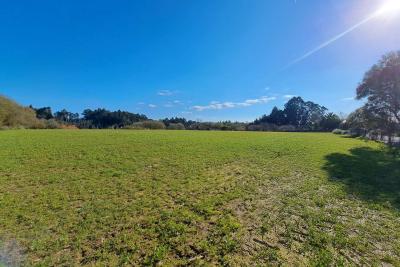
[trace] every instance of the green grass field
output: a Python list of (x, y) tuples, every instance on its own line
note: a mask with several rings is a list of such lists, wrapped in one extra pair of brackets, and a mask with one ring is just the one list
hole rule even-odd
[(202, 132), (190, 131), (135, 131), (47, 130), (27, 131), (0, 131), (0, 257), (29, 265), (48, 266), (96, 265), (101, 266), (132, 265), (232, 265), (301, 265), (389, 265), (400, 266), (400, 157), (385, 152), (377, 143), (319, 133)]

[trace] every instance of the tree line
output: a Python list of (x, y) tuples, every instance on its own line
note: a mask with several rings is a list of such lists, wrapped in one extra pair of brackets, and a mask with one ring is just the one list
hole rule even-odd
[(53, 120), (57, 123), (64, 125), (70, 125), (74, 126), (78, 128), (95, 129), (122, 128), (133, 125), (135, 123), (149, 120), (146, 116), (142, 114), (138, 114), (120, 110), (114, 111), (110, 111), (104, 108), (100, 108), (93, 110), (89, 109), (85, 109), (82, 113), (82, 117), (77, 113), (70, 112), (64, 109), (53, 114), (50, 107), (35, 108), (32, 106), (29, 107), (36, 112), (36, 118), (43, 120)]
[(340, 126), (341, 120), (338, 115), (332, 113), (325, 107), (310, 101), (305, 101), (300, 97), (292, 97), (285, 105), (283, 111), (276, 107), (274, 107), (269, 115), (264, 115), (260, 118), (256, 120), (248, 126), (248, 130), (258, 130), (271, 131), (275, 130), (292, 131), (331, 131)]
[[(89, 109), (85, 109), (81, 114), (68, 111), (64, 109), (53, 113), (51, 107), (44, 107), (36, 108), (32, 106), (25, 108), (12, 101), (2, 97), (3, 100), (13, 104), (13, 111), (8, 111), (8, 118), (16, 117), (12, 123), (9, 123), (13, 120), (0, 120), (0, 126), (13, 128), (17, 127), (34, 128), (69, 128), (92, 129), (151, 129), (200, 130), (253, 131), (330, 131), (337, 127), (340, 123), (338, 116), (332, 113), (327, 113), (327, 109), (324, 107), (309, 101), (305, 101), (300, 97), (295, 97), (289, 100), (282, 111), (275, 107), (269, 115), (264, 115), (260, 118), (250, 123), (226, 121), (214, 122), (201, 122), (178, 117), (167, 118), (160, 120), (151, 120), (146, 115), (133, 113), (119, 110), (115, 111), (111, 111), (101, 108), (93, 110)], [(29, 117), (29, 122), (17, 118), (25, 116), (15, 116), (20, 113)], [(4, 109), (5, 105), (0, 105), (0, 112)]]

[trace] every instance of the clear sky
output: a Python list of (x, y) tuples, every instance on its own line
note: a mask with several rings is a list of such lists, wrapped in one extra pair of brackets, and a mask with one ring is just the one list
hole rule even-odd
[[(339, 35), (377, 11), (382, 6), (383, 0), (215, 0), (101, 1), (61, 0), (14, 1), (0, 1), (0, 94), (8, 96), (25, 105), (50, 106), (55, 110), (64, 108), (79, 113), (85, 108), (105, 107), (112, 110), (121, 109), (145, 114), (154, 119), (173, 116), (183, 116), (191, 119), (212, 120), (237, 120), (248, 121), (270, 111), (274, 105), (281, 107), (290, 95), (297, 95), (325, 106), (335, 112), (349, 113), (361, 104), (353, 99), (356, 87), (365, 72), (386, 52), (400, 49), (400, 13), (396, 16), (385, 14), (375, 17), (344, 35)], [(322, 44), (321, 49), (314, 53), (306, 54)], [(323, 44), (333, 38), (332, 44)]]

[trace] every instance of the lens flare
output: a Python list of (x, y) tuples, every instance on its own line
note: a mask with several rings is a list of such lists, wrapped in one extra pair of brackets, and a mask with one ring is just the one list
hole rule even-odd
[(400, 13), (400, 0), (387, 0), (381, 8), (364, 19), (354, 25), (343, 32), (333, 37), (329, 40), (321, 44), (315, 48), (306, 53), (302, 56), (294, 60), (285, 66), (283, 69), (284, 70), (300, 62), (322, 49), (326, 47), (340, 39), (350, 33), (372, 20), (383, 16), (388, 17), (395, 14)]
[(376, 13), (376, 15), (380, 15), (378, 16), (389, 14), (393, 14), (400, 11), (400, 0), (388, 0)]

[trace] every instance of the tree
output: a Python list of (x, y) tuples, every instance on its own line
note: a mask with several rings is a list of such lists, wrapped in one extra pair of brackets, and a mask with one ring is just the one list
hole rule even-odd
[(307, 130), (320, 130), (320, 125), (326, 115), (327, 108), (324, 107), (310, 101), (306, 102), (305, 103), (307, 118), (305, 126)]
[[(327, 123), (326, 119), (332, 119), (332, 117), (325, 118), (327, 109), (322, 106), (310, 101), (305, 101), (300, 97), (292, 97), (285, 105), (284, 110), (281, 110), (276, 107), (274, 107), (269, 115), (264, 115), (260, 118), (254, 121), (251, 125), (263, 125), (263, 127), (254, 127), (252, 126), (248, 129), (271, 129), (275, 128), (274, 126), (294, 126), (297, 130), (310, 131), (314, 131), (321, 130), (321, 122)], [(288, 129), (293, 129), (293, 127), (286, 127)], [(284, 127), (281, 129), (286, 129)], [(326, 124), (324, 127), (326, 128)]]
[(322, 119), (320, 123), (320, 129), (323, 131), (331, 131), (339, 127), (340, 124), (342, 120), (341, 120), (339, 116), (333, 113), (327, 113)]
[(310, 101), (305, 102), (301, 97), (294, 97), (288, 101), (285, 105), (284, 113), (285, 112), (288, 124), (292, 125), (299, 129), (304, 130), (318, 130), (319, 124), (323, 118), (325, 113), (327, 110), (326, 108)]
[(51, 108), (50, 107), (34, 108), (31, 104), (30, 108), (34, 110), (36, 113), (36, 117), (39, 119), (43, 119), (48, 120), (54, 118)]
[(196, 121), (188, 120), (187, 120), (184, 118), (174, 117), (170, 117), (172, 118), (166, 118), (162, 120), (163, 122), (167, 127), (171, 124), (175, 124), (180, 123), (184, 125), (186, 127), (184, 128), (189, 128), (191, 125), (196, 123)]
[(362, 108), (357, 109), (348, 116), (345, 122), (344, 128), (346, 128), (350, 130), (353, 135), (366, 135), (368, 131), (375, 127), (375, 120), (372, 119), (371, 116), (364, 107), (360, 107)]
[(283, 111), (286, 117), (286, 123), (294, 126), (300, 130), (313, 130), (311, 131), (319, 130), (319, 125), (323, 118), (327, 110), (328, 109), (315, 103), (310, 101), (305, 102), (301, 97), (294, 97), (288, 101), (285, 105), (285, 109)]
[(370, 115), (369, 118), (373, 118), (375, 127), (380, 127), (389, 138), (398, 130), (400, 122), (400, 51), (389, 53), (383, 56), (381, 60), (370, 69), (365, 75), (362, 81), (357, 88), (357, 99), (362, 99), (367, 98), (367, 102), (364, 107), (364, 111)]
[(265, 115), (256, 121), (260, 124), (263, 123), (274, 124), (279, 126), (287, 124), (287, 121), (285, 112), (279, 109), (275, 106), (272, 110), (269, 116)]
[(285, 104), (285, 108), (284, 111), (287, 119), (287, 123), (292, 125), (296, 127), (296, 128), (300, 128), (300, 126), (305, 123), (303, 122), (305, 117), (304, 110), (304, 102), (302, 98), (300, 97), (293, 97)]
[(148, 119), (145, 115), (137, 114), (132, 113), (120, 110), (111, 112), (105, 109), (97, 109), (95, 110), (87, 109), (83, 111), (83, 119), (80, 123), (80, 127), (87, 128), (87, 127), (92, 128), (120, 128), (131, 125), (137, 122), (148, 120)]
[(184, 124), (180, 123), (169, 123), (169, 126), (168, 124), (167, 129), (172, 130), (185, 130), (185, 128)]
[(68, 123), (77, 123), (79, 119), (79, 115), (78, 113), (74, 113), (70, 112), (65, 109), (64, 109), (60, 111), (59, 111), (54, 114), (55, 119), (61, 122)]

